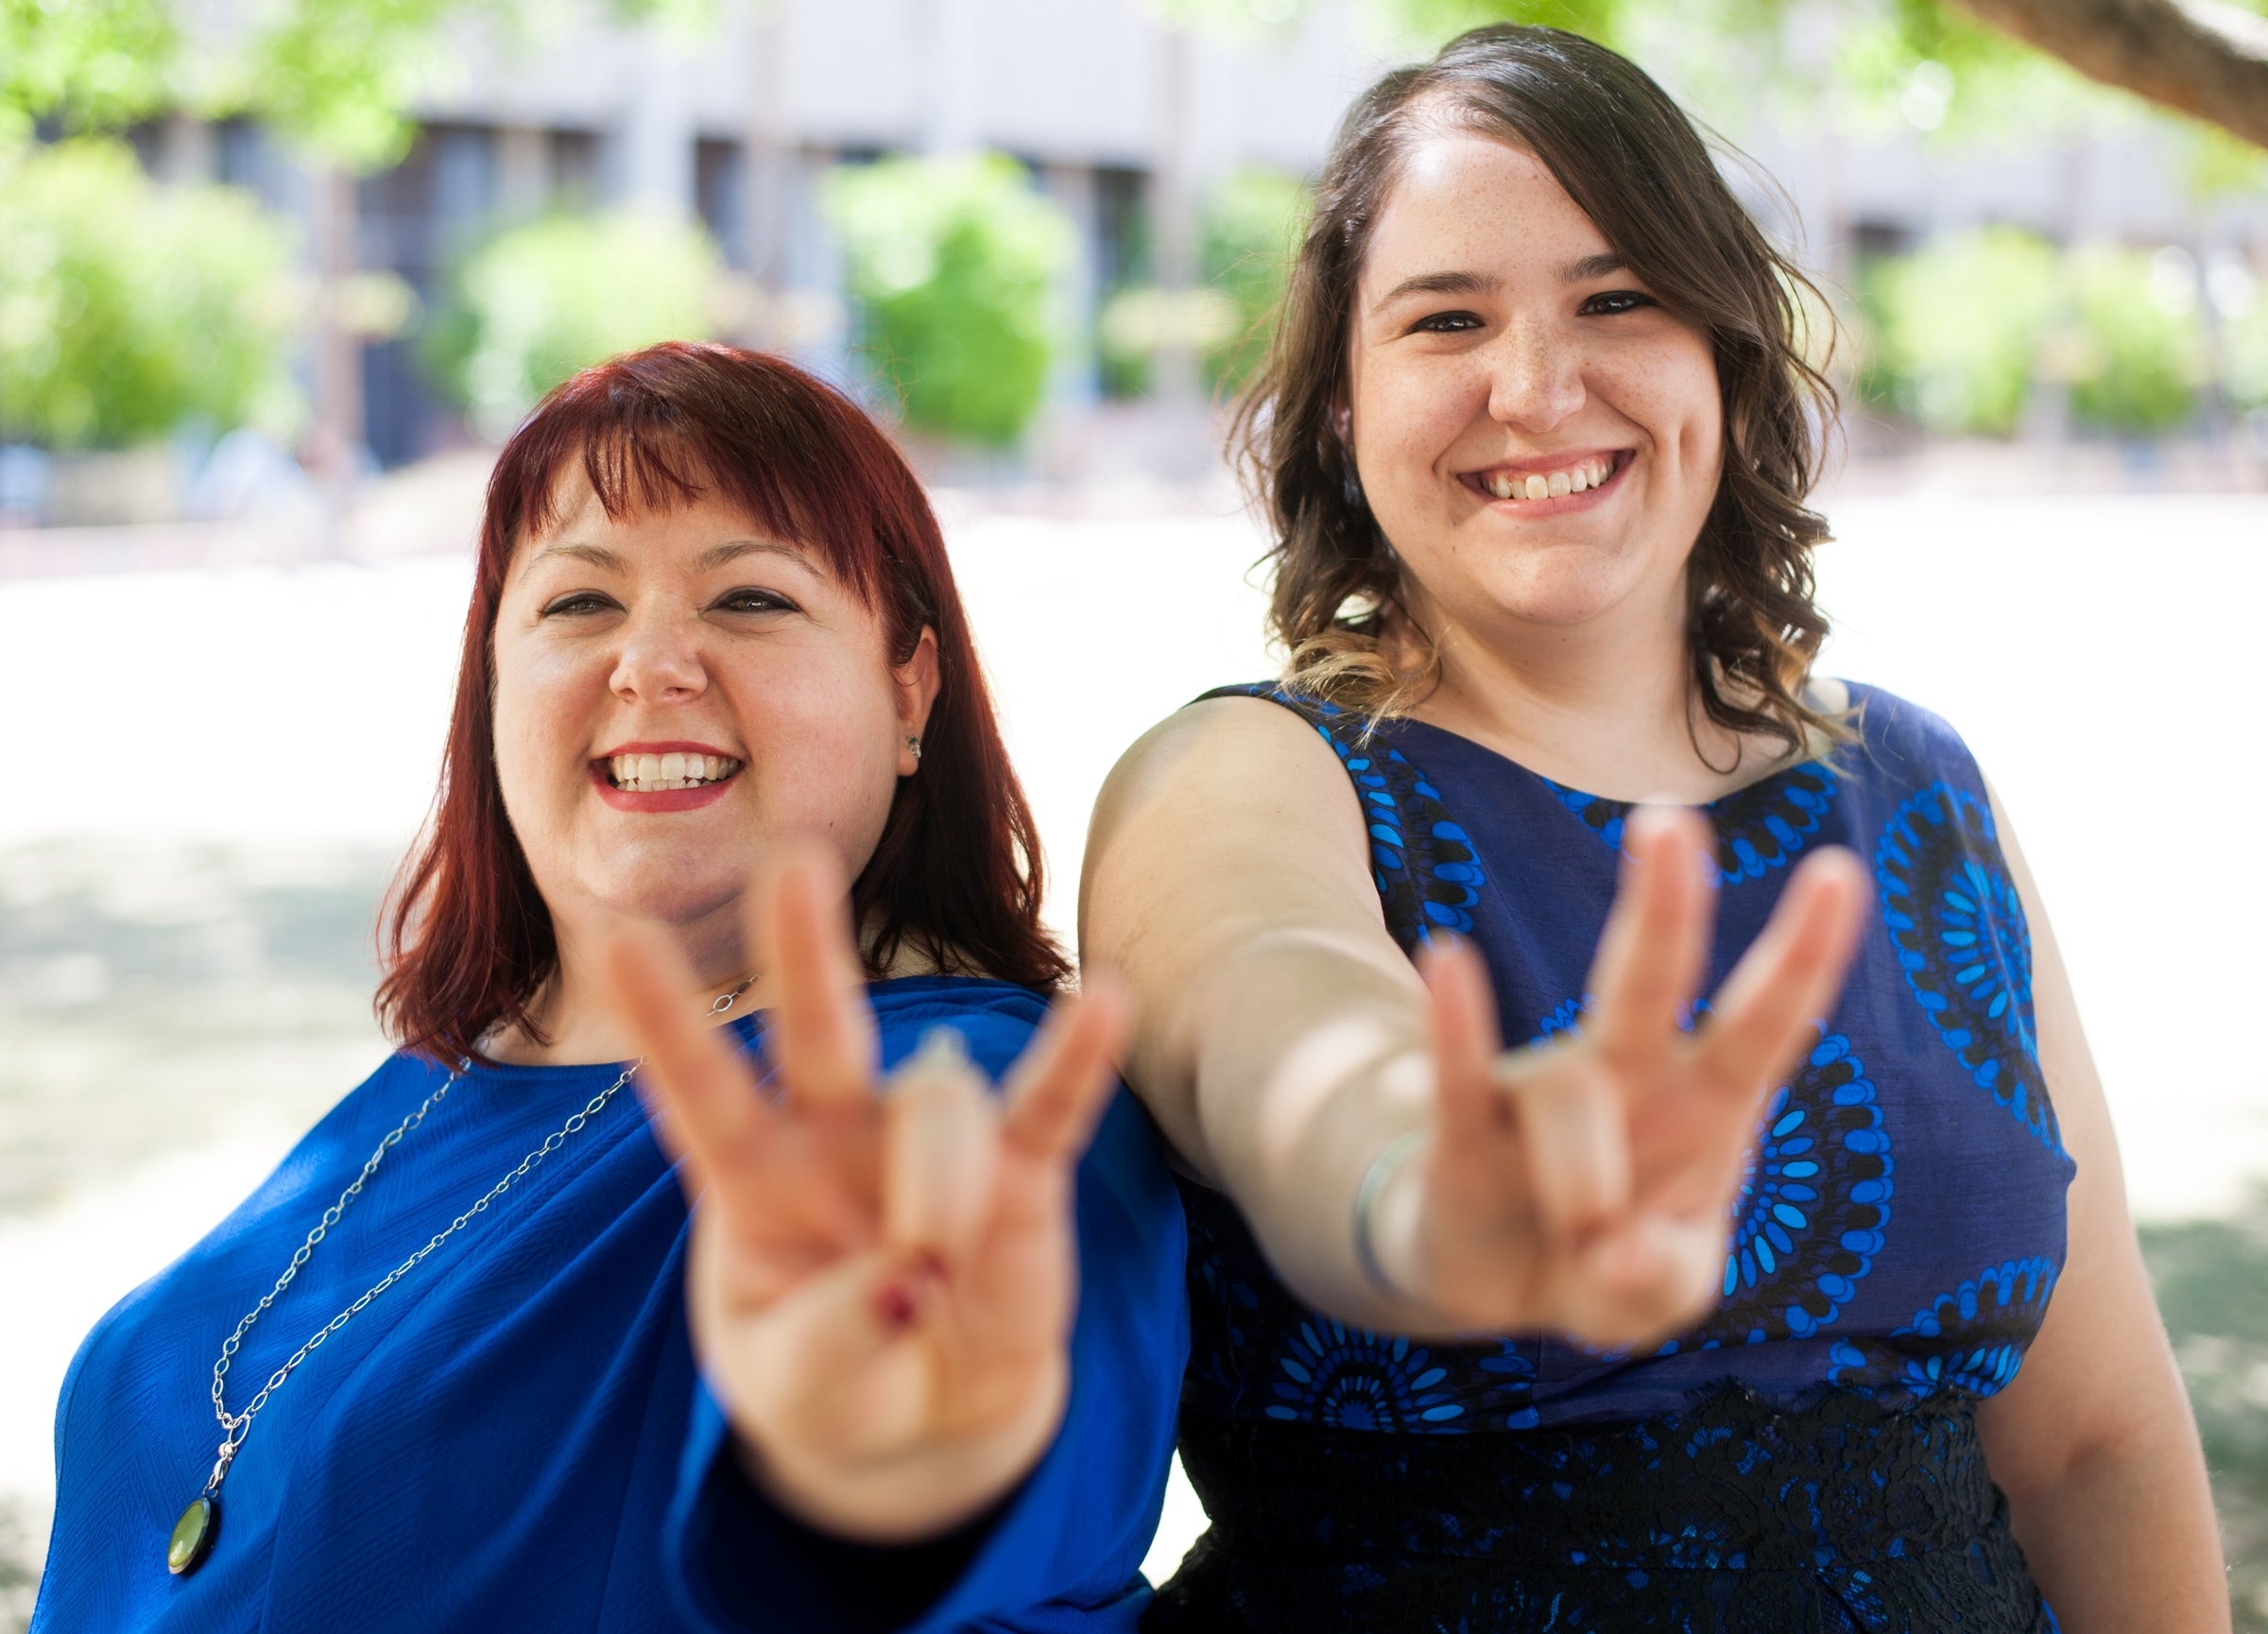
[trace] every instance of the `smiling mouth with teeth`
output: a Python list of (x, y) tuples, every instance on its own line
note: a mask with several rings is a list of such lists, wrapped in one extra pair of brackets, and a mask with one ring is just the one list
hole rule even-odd
[(1608, 456), (1579, 461), (1564, 470), (1519, 474), (1502, 471), (1475, 474), (1474, 481), (1496, 499), (1530, 501), (1562, 497), (1604, 486), (1614, 474), (1619, 465), (1616, 456)]
[(740, 771), (744, 763), (730, 757), (672, 752), (661, 754), (619, 754), (605, 762), (610, 784), (625, 792), (648, 793), (698, 787), (723, 781)]

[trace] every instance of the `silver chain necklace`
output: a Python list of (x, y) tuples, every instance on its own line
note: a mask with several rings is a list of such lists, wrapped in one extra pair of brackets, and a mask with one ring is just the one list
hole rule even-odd
[[(455, 1219), (318, 1330), (272, 1372), (250, 1402), (233, 1416), (225, 1408), (224, 1380), (246, 1334), (288, 1286), (378, 1168), (385, 1156), (425, 1119), (471, 1067), (462, 1061), (425, 1100), (382, 1139), (359, 1172), (310, 1230), (268, 1292), (243, 1316), (224, 1343), (213, 1369), (210, 1394), (214, 1412), (223, 1431), (215, 1463), (201, 1493), (180, 1513), (168, 1539), (166, 1569), (177, 1576), (193, 1573), (211, 1553), (219, 1522), (219, 1489), (256, 1417), (273, 1393), (314, 1351), (578, 1132), (612, 1100), (644, 1061), (635, 1060)], [(713, 1002), (707, 1014), (713, 1020), (727, 1013), (755, 980), (753, 974)]]

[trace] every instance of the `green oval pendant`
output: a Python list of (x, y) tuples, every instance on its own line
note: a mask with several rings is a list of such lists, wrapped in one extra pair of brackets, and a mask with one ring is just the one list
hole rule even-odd
[(217, 1529), (219, 1510), (216, 1498), (208, 1494), (200, 1496), (182, 1511), (172, 1531), (166, 1551), (166, 1562), (169, 1573), (178, 1576), (186, 1575), (198, 1569), (210, 1551)]

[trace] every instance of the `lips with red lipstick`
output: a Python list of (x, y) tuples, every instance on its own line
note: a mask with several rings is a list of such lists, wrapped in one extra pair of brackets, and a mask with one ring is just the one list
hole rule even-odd
[(1506, 462), (1461, 474), (1459, 481), (1485, 499), (1502, 503), (1517, 513), (1552, 514), (1598, 502), (1591, 497), (1612, 488), (1636, 454), (1634, 449), (1577, 451)]
[(714, 746), (691, 742), (623, 743), (589, 762), (590, 776), (602, 800), (614, 809), (644, 812), (668, 812), (696, 809), (722, 798), (746, 763)]

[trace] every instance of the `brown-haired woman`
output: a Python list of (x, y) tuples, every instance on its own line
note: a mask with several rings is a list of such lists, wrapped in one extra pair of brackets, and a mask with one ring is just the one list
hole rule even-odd
[[(1096, 992), (1040, 1023), (1065, 966), (1040, 926), (1038, 845), (998, 734), (932, 512), (889, 441), (842, 396), (779, 361), (725, 348), (662, 345), (582, 373), (547, 398), (504, 450), (490, 487), (441, 793), (430, 834), (404, 874), (381, 1005), (404, 1048), (331, 1112), (217, 1230), (107, 1316), (75, 1359), (58, 1415), (59, 1507), (35, 1626), (47, 1631), (962, 1628), (1131, 1629), (1147, 1596), (1138, 1572), (1159, 1512), (1185, 1338), (1180, 1214), (1144, 1119), (1112, 1086), (1113, 1004)], [(661, 1128), (624, 1090), (639, 1054)]]
[(1158, 728), (1121, 763), (1098, 807), (1083, 890), (1084, 952), (1128, 975), (1143, 1004), (1128, 1072), (1187, 1165), (1193, 1337), (1179, 1445), (1214, 1523), (1159, 1602), (1151, 1626), (1317, 1630), (1872, 1629), (2225, 1628), (2227, 1612), (2200, 1450), (2127, 1222), (2109, 1120), (2037, 898), (1981, 774), (1949, 727), (1882, 693), (1818, 679), (1809, 553), (1827, 529), (1804, 505), (1831, 397), (1799, 350), (1801, 276), (1757, 232), (1675, 105), (1627, 60), (1565, 32), (1502, 26), (1470, 33), (1359, 100), (1328, 163), (1243, 443), (1277, 538), (1274, 625), (1292, 656), (1283, 681), (1198, 702)]

